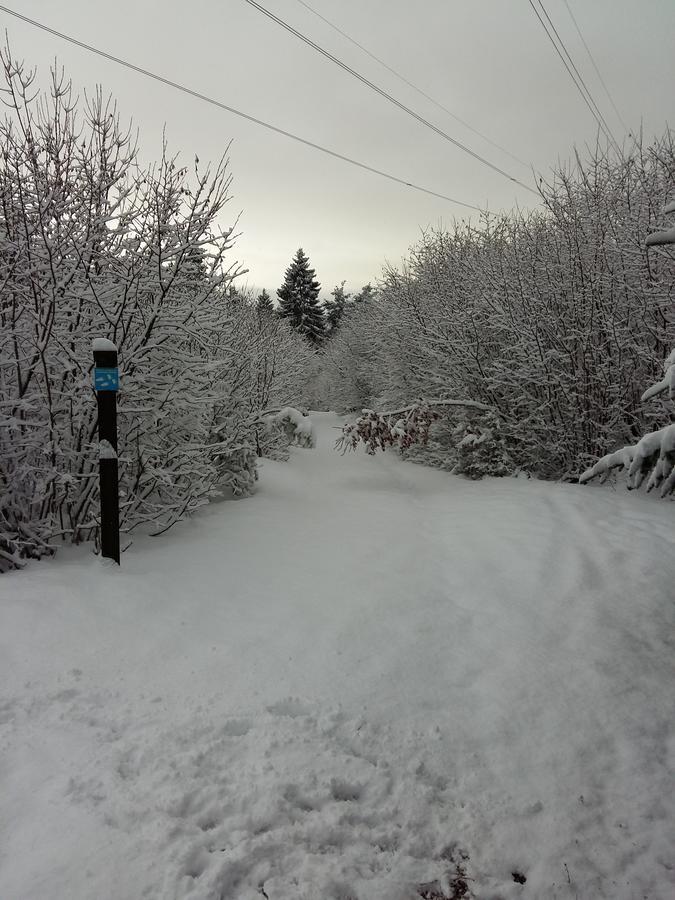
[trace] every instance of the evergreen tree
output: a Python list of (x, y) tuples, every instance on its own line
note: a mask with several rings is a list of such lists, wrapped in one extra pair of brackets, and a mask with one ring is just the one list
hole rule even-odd
[(271, 314), (274, 310), (272, 298), (264, 288), (257, 298), (256, 306), (258, 313)]
[(279, 302), (279, 316), (288, 320), (292, 328), (302, 335), (313, 345), (320, 345), (325, 337), (325, 323), (323, 310), (319, 303), (319, 295), (320, 285), (315, 277), (315, 271), (309, 267), (309, 261), (303, 250), (299, 248), (285, 274), (284, 283), (277, 291)]
[(341, 285), (335, 287), (331, 293), (333, 300), (327, 301), (325, 305), (327, 329), (331, 332), (335, 331), (339, 326), (350, 296), (344, 289), (345, 281), (342, 281)]
[(245, 298), (243, 293), (233, 284), (229, 284), (226, 290), (225, 295), (227, 301), (232, 304), (238, 304), (243, 302)]
[(364, 285), (359, 293), (355, 294), (353, 298), (353, 302), (360, 303), (372, 299), (374, 294), (374, 290), (369, 282), (368, 284)]

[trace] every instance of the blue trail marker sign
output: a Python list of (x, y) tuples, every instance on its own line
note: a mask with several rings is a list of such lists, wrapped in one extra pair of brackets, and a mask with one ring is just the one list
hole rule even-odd
[(110, 367), (100, 367), (96, 366), (94, 370), (94, 389), (97, 391), (119, 391), (119, 369)]

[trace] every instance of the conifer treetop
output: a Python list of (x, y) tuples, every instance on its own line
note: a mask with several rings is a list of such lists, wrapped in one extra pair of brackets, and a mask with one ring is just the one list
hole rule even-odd
[(324, 312), (319, 301), (320, 284), (316, 279), (315, 270), (310, 267), (308, 257), (300, 247), (286, 271), (283, 285), (277, 290), (280, 317), (287, 319), (291, 327), (300, 333), (313, 345), (321, 345), (325, 336), (325, 323)]

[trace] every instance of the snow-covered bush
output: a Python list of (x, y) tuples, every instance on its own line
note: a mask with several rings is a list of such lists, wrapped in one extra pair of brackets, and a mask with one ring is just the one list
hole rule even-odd
[(427, 442), (430, 425), (439, 415), (423, 401), (404, 409), (389, 413), (378, 413), (373, 410), (365, 409), (354, 423), (345, 424), (336, 443), (336, 448), (342, 451), (355, 450), (359, 444), (364, 443), (367, 454), (374, 455), (378, 449), (385, 451), (387, 446), (395, 446), (401, 451), (417, 443), (423, 444)]
[(345, 424), (335, 446), (343, 452), (356, 449), (359, 444), (364, 443), (367, 454), (374, 455), (378, 449), (385, 451), (387, 446), (395, 447), (404, 452), (415, 446), (426, 446), (429, 440), (431, 428), (447, 410), (463, 408), (477, 410), (483, 413), (490, 413), (489, 409), (483, 405), (472, 401), (452, 400), (434, 400), (428, 401), (420, 399), (416, 403), (395, 411), (379, 412), (365, 408), (355, 422)]
[(284, 407), (272, 417), (272, 421), (281, 428), (286, 435), (290, 443), (296, 446), (306, 448), (313, 448), (315, 445), (315, 435), (313, 426), (310, 416), (296, 409), (291, 407)]
[(291, 438), (273, 416), (262, 415), (265, 411), (276, 410), (286, 405), (304, 405), (316, 366), (316, 354), (305, 339), (291, 328), (288, 323), (259, 309), (253, 300), (244, 295), (241, 302), (233, 303), (235, 326), (229, 339), (230, 361), (233, 368), (231, 383), (239, 386), (240, 401), (246, 411), (247, 423), (252, 423), (255, 448), (258, 456), (280, 460), (287, 459)]
[(474, 418), (463, 421), (456, 427), (453, 436), (457, 450), (457, 462), (453, 470), (457, 474), (462, 474), (476, 481), (486, 476), (501, 477), (511, 474), (515, 470), (503, 439), (500, 419), (492, 413), (488, 413), (478, 418)]
[(424, 444), (412, 444), (403, 454), (406, 460), (447, 471), (454, 471), (458, 460), (456, 431), (458, 426), (457, 420), (454, 416), (443, 414), (431, 424), (427, 440)]
[[(586, 483), (598, 477), (603, 484), (613, 470), (625, 470), (627, 474), (627, 485), (629, 489), (638, 489), (646, 481), (647, 492), (659, 487), (661, 496), (666, 496), (675, 492), (675, 422), (662, 428), (644, 435), (636, 444), (627, 446), (604, 456), (580, 476), (580, 483)], [(675, 348), (665, 360), (663, 367), (663, 378), (648, 388), (642, 396), (642, 402), (667, 394), (669, 402), (675, 400)], [(675, 246), (675, 226), (649, 234), (645, 242), (647, 247)], [(666, 205), (664, 212), (667, 216), (675, 213), (675, 200)]]
[[(651, 147), (634, 146), (622, 160), (602, 153), (558, 169), (541, 188), (543, 210), (484, 217), (475, 224), (457, 223), (451, 230), (426, 233), (402, 267), (385, 269), (377, 298), (346, 318), (325, 354), (329, 404), (344, 411), (366, 407), (377, 411), (408, 406), (415, 397), (462, 398), (479, 402), (499, 414), (504, 445), (515, 466), (542, 477), (571, 478), (591, 461), (621, 443), (633, 443), (647, 428), (657, 426), (660, 410), (638, 404), (640, 395), (672, 344), (671, 314), (675, 284), (675, 261), (665, 255), (655, 259), (645, 251), (644, 237), (654, 225), (672, 181), (675, 159), (672, 135), (668, 133)], [(428, 451), (416, 452), (417, 457), (451, 468), (456, 450), (452, 441), (447, 442), (447, 461), (441, 462), (442, 443), (435, 445), (433, 428)]]
[(385, 330), (383, 319), (384, 308), (372, 298), (365, 302), (349, 304), (341, 318), (340, 325), (328, 343), (321, 361), (320, 382), (320, 393), (317, 404), (343, 412), (352, 412), (369, 407), (381, 396), (381, 389), (388, 376), (388, 355), (383, 345)]
[[(6, 50), (0, 58), (8, 112), (0, 128), (0, 569), (20, 565), (23, 559), (52, 553), (59, 540), (82, 541), (96, 536), (98, 509), (97, 411), (91, 382), (93, 337), (108, 337), (118, 346), (120, 359), (119, 432), (121, 525), (124, 532), (144, 524), (157, 534), (208, 501), (223, 485), (240, 494), (251, 490), (255, 477), (255, 424), (266, 401), (299, 381), (300, 355), (285, 355), (292, 338), (255, 324), (256, 311), (240, 309), (228, 291), (239, 270), (226, 263), (233, 232), (216, 227), (227, 201), (230, 181), (225, 159), (212, 170), (189, 172), (164, 152), (156, 166), (141, 166), (135, 146), (120, 124), (115, 106), (98, 92), (80, 108), (63, 76), (53, 72), (50, 96), (39, 96), (33, 75)], [(242, 326), (246, 315), (251, 321), (249, 332)]]

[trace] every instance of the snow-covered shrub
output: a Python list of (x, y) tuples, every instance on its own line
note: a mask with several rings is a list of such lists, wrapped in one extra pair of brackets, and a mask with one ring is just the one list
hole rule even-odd
[(352, 303), (346, 308), (341, 318), (340, 325), (328, 343), (321, 361), (320, 383), (322, 392), (317, 404), (341, 412), (352, 412), (371, 406), (381, 396), (383, 384), (387, 377), (388, 357), (383, 344), (385, 329), (383, 321), (383, 307), (371, 298), (368, 302)]
[[(397, 411), (380, 413), (365, 408), (355, 421), (344, 425), (335, 447), (341, 451), (354, 450), (362, 442), (368, 454), (374, 455), (378, 449), (385, 451), (388, 446), (395, 447), (410, 460), (446, 469), (473, 479), (479, 479), (485, 476), (503, 476), (512, 473), (514, 467), (503, 442), (499, 417), (492, 411), (470, 401), (447, 400), (437, 401), (419, 401), (415, 404)], [(459, 423), (448, 415), (448, 409), (456, 411), (462, 409), (469, 412)], [(441, 435), (444, 441), (442, 447), (438, 439)]]
[[(675, 492), (675, 422), (662, 428), (644, 435), (636, 444), (627, 446), (604, 456), (580, 476), (580, 483), (587, 483), (598, 476), (603, 484), (613, 470), (625, 470), (627, 474), (627, 485), (629, 489), (637, 489), (646, 481), (647, 492), (659, 487), (662, 498)], [(675, 397), (675, 348), (667, 357), (663, 366), (663, 378), (648, 388), (641, 397), (643, 402), (666, 394), (671, 403)], [(648, 235), (646, 242), (646, 247), (675, 246), (675, 226)], [(666, 215), (675, 214), (675, 201), (671, 201), (663, 210)]]
[(454, 416), (444, 414), (431, 424), (426, 444), (413, 444), (402, 454), (409, 461), (448, 471), (453, 471), (457, 463), (457, 440), (456, 435), (457, 421)]
[(306, 414), (292, 407), (284, 407), (272, 417), (272, 421), (281, 428), (286, 435), (290, 443), (296, 446), (306, 448), (313, 448), (315, 445), (315, 435), (311, 418)]
[(457, 474), (461, 474), (475, 480), (488, 476), (501, 477), (511, 474), (515, 468), (504, 443), (500, 419), (490, 412), (481, 417), (465, 420), (456, 427), (453, 436), (457, 450), (457, 462), (453, 470)]
[(255, 479), (255, 423), (267, 399), (293, 400), (302, 357), (285, 351), (294, 342), (287, 332), (256, 323), (257, 314), (232, 300), (230, 286), (238, 270), (225, 262), (232, 243), (232, 230), (221, 231), (216, 224), (227, 202), (230, 180), (224, 160), (212, 170), (189, 172), (164, 152), (156, 166), (141, 166), (135, 146), (121, 126), (114, 104), (98, 93), (79, 109), (68, 83), (54, 72), (50, 96), (36, 95), (33, 74), (6, 51), (0, 58), (9, 109), (0, 130), (0, 569), (20, 565), (23, 559), (52, 553), (59, 540), (82, 541), (96, 536), (98, 508), (97, 410), (91, 382), (93, 337), (108, 337), (119, 347), (121, 382), (119, 401), (120, 510), (123, 531), (145, 524), (157, 534), (205, 503), (224, 485), (239, 494), (250, 491)]
[(261, 311), (251, 299), (243, 295), (240, 302), (233, 304), (232, 311), (235, 318), (234, 330), (228, 341), (230, 362), (232, 369), (230, 383), (238, 387), (238, 402), (246, 411), (247, 423), (252, 425), (255, 449), (258, 456), (282, 460), (288, 458), (288, 450), (291, 440), (281, 424), (275, 421), (273, 416), (263, 415), (267, 411), (275, 411), (286, 405), (304, 405), (316, 364), (316, 354), (304, 339), (284, 321)]
[(378, 449), (385, 451), (387, 446), (397, 447), (401, 452), (407, 451), (416, 446), (426, 447), (434, 423), (440, 420), (443, 412), (449, 408), (472, 408), (487, 412), (487, 408), (471, 401), (447, 400), (426, 401), (421, 399), (414, 404), (395, 411), (381, 413), (365, 408), (355, 422), (344, 424), (340, 438), (336, 441), (336, 448), (343, 452), (356, 449), (359, 444), (364, 443), (367, 454), (374, 455)]
[[(499, 414), (504, 444), (516, 467), (543, 477), (574, 477), (582, 467), (619, 444), (632, 443), (648, 428), (659, 424), (659, 410), (638, 404), (640, 395), (672, 344), (672, 309), (675, 286), (675, 261), (665, 255), (652, 259), (643, 245), (671, 184), (675, 158), (672, 135), (668, 133), (651, 147), (633, 146), (623, 159), (603, 153), (558, 169), (541, 189), (542, 210), (485, 217), (475, 223), (458, 223), (448, 231), (428, 232), (412, 250), (403, 266), (384, 270), (378, 297), (370, 301), (364, 314), (348, 315), (326, 352), (327, 393), (339, 410), (368, 407), (377, 411), (408, 406), (415, 397), (464, 398), (484, 404)], [(416, 454), (439, 465), (442, 449), (440, 443), (430, 452)], [(451, 466), (455, 450), (449, 441), (446, 468)]]

